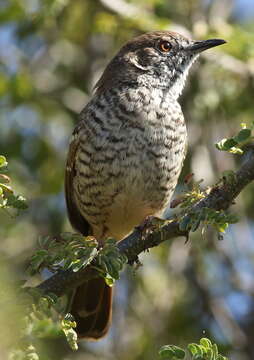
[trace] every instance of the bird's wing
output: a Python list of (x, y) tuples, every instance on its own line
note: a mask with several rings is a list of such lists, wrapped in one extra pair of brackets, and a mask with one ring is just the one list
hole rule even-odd
[(74, 181), (76, 174), (76, 165), (77, 151), (79, 146), (78, 129), (74, 133), (70, 144), (67, 159), (65, 174), (65, 196), (69, 219), (71, 224), (73, 228), (85, 236), (91, 234), (91, 228), (89, 224), (86, 220), (82, 215), (75, 201), (74, 194)]

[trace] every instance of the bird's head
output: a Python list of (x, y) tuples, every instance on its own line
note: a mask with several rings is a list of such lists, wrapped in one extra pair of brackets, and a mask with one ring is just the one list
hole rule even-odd
[(127, 42), (109, 64), (96, 86), (99, 91), (109, 87), (114, 87), (119, 85), (134, 86), (144, 86), (169, 90), (176, 99), (179, 96), (182, 90), (189, 69), (191, 65), (201, 52), (208, 49), (225, 43), (225, 41), (220, 39), (213, 39), (201, 41), (193, 41), (175, 32), (163, 31), (146, 33)]

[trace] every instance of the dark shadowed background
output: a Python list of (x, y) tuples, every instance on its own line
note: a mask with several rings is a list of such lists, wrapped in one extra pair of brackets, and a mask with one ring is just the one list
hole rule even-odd
[[(222, 171), (236, 168), (241, 156), (219, 152), (214, 146), (215, 142), (238, 133), (241, 123), (250, 124), (254, 119), (254, 2), (250, 0), (75, 0), (0, 0), (0, 154), (7, 156), (15, 190), (24, 195), (29, 201), (29, 209), (15, 220), (3, 212), (0, 214), (1, 262), (1, 279), (7, 280), (0, 293), (4, 293), (10, 281), (26, 278), (25, 270), (39, 235), (54, 234), (71, 230), (67, 219), (63, 190), (64, 167), (69, 138), (80, 111), (91, 96), (93, 87), (108, 61), (124, 42), (137, 34), (156, 29), (172, 29), (197, 39), (219, 37), (229, 41), (226, 45), (206, 52), (194, 65), (185, 90), (180, 100), (184, 111), (189, 133), (189, 150), (177, 191), (183, 191), (183, 177), (193, 171), (197, 180), (203, 179), (204, 186), (211, 185), (218, 180)], [(113, 323), (110, 333), (105, 339), (97, 343), (82, 343), (78, 352), (71, 352), (64, 340), (54, 339), (48, 342), (49, 355), (45, 355), (45, 359), (108, 360), (118, 359), (149, 360), (156, 359), (159, 346), (170, 343), (181, 345), (196, 341), (203, 335), (218, 343), (222, 352), (233, 360), (253, 360), (254, 353), (254, 186), (250, 185), (239, 197), (231, 209), (241, 220), (227, 230), (223, 241), (219, 241), (215, 232), (208, 229), (203, 238), (200, 231), (193, 234), (187, 245), (181, 237), (170, 243), (165, 243), (140, 257), (143, 265), (137, 272), (127, 268), (116, 286)], [(5, 301), (0, 308), (0, 327), (1, 345), (4, 349), (15, 336), (18, 326), (15, 322), (17, 309)]]

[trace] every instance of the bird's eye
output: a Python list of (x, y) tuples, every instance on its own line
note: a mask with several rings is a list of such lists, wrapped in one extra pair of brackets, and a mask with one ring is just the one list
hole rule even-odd
[(165, 41), (161, 41), (159, 45), (159, 49), (163, 52), (166, 53), (170, 51), (172, 47), (173, 46), (169, 43), (171, 42)]

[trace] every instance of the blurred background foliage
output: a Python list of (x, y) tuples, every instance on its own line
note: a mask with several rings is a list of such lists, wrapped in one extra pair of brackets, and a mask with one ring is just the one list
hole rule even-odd
[[(15, 220), (1, 211), (0, 218), (1, 282), (0, 335), (1, 357), (18, 335), (20, 309), (15, 307), (16, 297), (11, 284), (26, 277), (25, 270), (39, 235), (56, 234), (71, 229), (67, 219), (63, 190), (64, 167), (69, 138), (80, 111), (91, 96), (93, 87), (108, 61), (123, 43), (135, 35), (155, 29), (172, 29), (197, 39), (216, 37), (227, 39), (227, 45), (206, 52), (194, 66), (181, 101), (189, 130), (189, 150), (177, 191), (182, 191), (183, 176), (193, 171), (197, 180), (204, 178), (204, 186), (215, 183), (223, 170), (236, 169), (241, 157), (220, 152), (214, 148), (214, 143), (224, 137), (229, 137), (238, 131), (240, 122), (253, 122), (254, 90), (254, 4), (251, 0), (11, 0), (0, 0), (0, 153), (8, 158), (14, 188), (28, 199), (29, 209)], [(218, 241), (216, 234), (208, 229), (204, 239), (198, 231), (187, 244), (180, 238), (171, 243), (165, 243), (142, 257), (143, 266), (135, 274), (131, 268), (125, 271), (116, 287), (113, 324), (108, 337), (97, 343), (80, 343), (80, 349), (74, 353), (69, 349), (64, 340), (51, 338), (48, 342), (43, 359), (109, 360), (118, 359), (148, 360), (156, 358), (160, 345), (172, 343), (182, 346), (206, 336), (217, 342), (222, 352), (233, 360), (250, 360), (254, 358), (254, 241), (254, 186), (250, 185), (239, 197), (232, 210), (239, 215), (240, 222), (230, 227), (222, 241)]]

